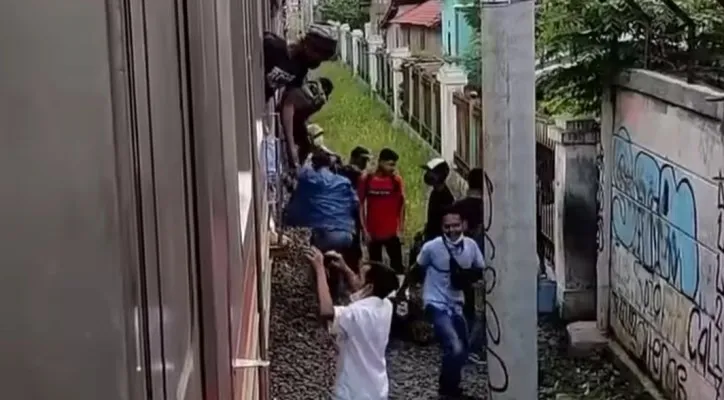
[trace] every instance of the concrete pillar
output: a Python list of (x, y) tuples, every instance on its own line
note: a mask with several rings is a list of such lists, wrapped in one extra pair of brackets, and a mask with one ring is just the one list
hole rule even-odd
[(377, 54), (378, 50), (382, 48), (384, 43), (382, 39), (379, 35), (373, 35), (368, 38), (369, 76), (369, 83), (372, 91), (375, 92), (377, 91), (378, 73), (379, 71), (377, 65)]
[(339, 44), (340, 46), (340, 53), (341, 59), (344, 63), (348, 63), (349, 61), (350, 54), (347, 54), (347, 49), (346, 42), (347, 44), (347, 39), (351, 33), (350, 30), (350, 26), (347, 24), (342, 24), (340, 28), (341, 31)]
[(537, 286), (538, 262), (536, 253), (535, 178), (535, 105), (534, 0), (502, 3), (498, 0), (482, 0), (482, 39), (483, 84), (482, 97), (484, 140), (482, 164), (486, 174), (483, 218), (485, 231), (484, 252), (487, 260), (485, 309), (488, 335), (487, 360), (491, 400), (537, 400), (538, 377), (537, 368)]
[(597, 171), (598, 175), (597, 210), (597, 261), (596, 265), (597, 305), (597, 325), (599, 330), (607, 332), (609, 328), (610, 265), (611, 245), (611, 216), (612, 180), (613, 164), (615, 160), (613, 149), (614, 115), (615, 105), (615, 90), (611, 87), (604, 87), (603, 95), (601, 101), (602, 108), (601, 117), (600, 139), (597, 151)]
[(559, 312), (564, 320), (594, 320), (596, 315), (596, 263), (597, 257), (596, 242), (597, 226), (596, 221), (597, 209), (596, 200), (598, 175), (596, 168), (597, 147), (599, 140), (599, 129), (595, 121), (590, 120), (566, 121), (560, 140), (556, 145), (555, 156), (554, 232), (555, 266)]
[(363, 33), (360, 29), (356, 29), (352, 31), (352, 65), (353, 73), (355, 76), (359, 74), (360, 59), (359, 58), (359, 47), (362, 40), (364, 40)]
[(371, 37), (373, 32), (371, 22), (366, 22), (364, 25), (364, 37), (368, 39), (369, 38)]
[(467, 83), (467, 74), (463, 68), (454, 64), (447, 63), (438, 70), (437, 79), (440, 84), (440, 94), (441, 98), (439, 111), (441, 128), (441, 149), (442, 157), (454, 166), (454, 155), (457, 148), (457, 114), (453, 98), (455, 92), (462, 91)]
[(411, 56), (410, 51), (408, 47), (401, 47), (388, 50), (388, 53), (392, 60), (392, 70), (393, 68), (392, 76), (393, 98), (393, 123), (398, 123), (401, 117), (401, 107), (402, 101), (400, 98), (401, 85), (403, 81), (403, 74), (402, 65), (405, 59)]

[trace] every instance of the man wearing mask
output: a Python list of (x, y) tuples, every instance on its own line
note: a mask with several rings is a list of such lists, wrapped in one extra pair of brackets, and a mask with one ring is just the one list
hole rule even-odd
[(426, 315), (432, 324), (443, 353), (439, 381), (439, 394), (444, 398), (465, 398), (460, 387), (462, 369), (468, 360), (468, 328), (463, 312), (465, 301), (463, 291), (481, 278), (485, 260), (476, 242), (464, 235), (464, 221), (460, 210), (451, 206), (442, 212), (441, 230), (444, 234), (425, 243), (417, 257), (416, 261), (398, 292), (398, 299), (403, 296), (410, 283), (423, 281), (423, 301)]
[(337, 39), (330, 25), (322, 24), (312, 24), (303, 38), (292, 45), (288, 45), (286, 40), (271, 32), (264, 32), (264, 58), (265, 80), (265, 92), (267, 101), (272, 98), (276, 90), (286, 87), (300, 87), (304, 82), (309, 70), (316, 69), (321, 63), (332, 59), (336, 55)]
[(427, 218), (424, 230), (424, 241), (428, 241), (434, 239), (442, 234), (442, 213), (446, 208), (454, 203), (455, 199), (446, 182), (450, 172), (449, 164), (443, 158), (434, 158), (423, 166), (424, 172), (424, 181), (426, 185), (430, 186), (432, 190), (429, 197), (427, 209)]

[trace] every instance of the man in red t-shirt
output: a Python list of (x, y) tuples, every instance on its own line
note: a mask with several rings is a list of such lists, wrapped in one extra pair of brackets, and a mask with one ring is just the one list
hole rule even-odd
[(398, 154), (392, 150), (385, 148), (379, 153), (377, 170), (373, 173), (362, 176), (358, 185), (358, 190), (363, 236), (368, 245), (369, 257), (371, 261), (382, 262), (382, 250), (384, 246), (390, 261), (389, 265), (399, 274), (405, 274), (402, 259), (402, 245), (401, 240), (405, 219), (405, 202), (402, 178), (396, 172), (396, 165), (399, 158)]

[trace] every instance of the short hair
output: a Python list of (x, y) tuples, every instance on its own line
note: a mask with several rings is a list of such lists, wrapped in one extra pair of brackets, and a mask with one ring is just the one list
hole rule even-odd
[(482, 168), (476, 167), (469, 171), (469, 173), (467, 177), (467, 181), (469, 189), (478, 190), (482, 190), (483, 186), (484, 174)]
[(316, 149), (312, 154), (311, 161), (314, 169), (319, 169), (323, 167), (330, 167), (332, 164), (332, 158), (330, 154), (320, 149)]
[(373, 288), (372, 293), (373, 295), (382, 299), (386, 298), (393, 292), (399, 289), (399, 281), (394, 270), (385, 264), (373, 261), (368, 261), (364, 263), (370, 267), (366, 274), (365, 279), (365, 283), (371, 283)]
[(456, 215), (462, 218), (463, 217), (463, 213), (461, 208), (457, 202), (454, 203), (443, 208), (442, 216), (452, 215)]
[(387, 148), (385, 148), (380, 151), (378, 158), (379, 161), (392, 161), (396, 162), (399, 160), (399, 156), (394, 150)]
[(334, 88), (334, 86), (331, 80), (325, 77), (320, 77), (318, 80), (326, 96), (330, 95)]

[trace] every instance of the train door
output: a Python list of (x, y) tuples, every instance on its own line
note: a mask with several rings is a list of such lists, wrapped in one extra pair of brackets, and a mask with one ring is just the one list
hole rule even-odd
[(114, 93), (128, 93), (127, 98), (115, 97), (116, 104), (128, 104), (126, 114), (117, 106), (118, 117), (128, 121), (129, 141), (118, 144), (118, 151), (129, 156), (127, 190), (134, 195), (136, 228), (138, 233), (139, 266), (134, 287), (134, 329), (139, 356), (137, 370), (143, 377), (147, 399), (194, 400), (202, 398), (202, 376), (198, 262), (195, 213), (195, 191), (187, 83), (184, 4), (175, 0), (150, 1), (128, 0), (122, 2), (116, 21), (119, 35), (115, 45), (124, 44), (117, 52), (119, 65), (125, 65), (128, 73), (118, 76)]

